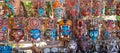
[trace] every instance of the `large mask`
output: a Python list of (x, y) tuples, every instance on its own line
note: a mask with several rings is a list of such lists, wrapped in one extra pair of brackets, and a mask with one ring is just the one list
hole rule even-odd
[(49, 29), (51, 30), (46, 30), (45, 35), (51, 39), (51, 40), (55, 40), (57, 35), (56, 32), (57, 34), (56, 29)]
[(18, 42), (22, 39), (24, 35), (24, 31), (21, 29), (12, 29), (11, 33), (10, 37), (11, 35), (11, 38), (17, 42)]
[(98, 30), (89, 30), (89, 34), (92, 40), (97, 40), (97, 38), (99, 34)]
[(10, 46), (0, 46), (0, 53), (12, 53), (12, 47)]
[(36, 39), (40, 38), (41, 32), (40, 30), (36, 29), (32, 29), (31, 28), (30, 33), (31, 38)]

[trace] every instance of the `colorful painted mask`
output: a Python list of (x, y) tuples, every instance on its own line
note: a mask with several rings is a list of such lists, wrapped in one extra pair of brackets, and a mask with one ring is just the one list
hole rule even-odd
[(12, 23), (11, 24), (13, 29), (19, 29), (23, 28), (24, 24), (23, 26), (23, 17), (20, 17), (16, 18), (12, 18), (12, 21), (11, 19)]
[(106, 32), (108, 31), (104, 32), (104, 34), (103, 34), (105, 39), (108, 39), (106, 40), (110, 39), (110, 32)]
[(63, 12), (62, 8), (56, 8), (54, 11), (56, 17), (58, 18), (62, 18)]
[(111, 41), (110, 46), (110, 48), (109, 48), (112, 53), (118, 53), (119, 49), (118, 45), (116, 40), (112, 40), (114, 41)]
[(36, 39), (40, 38), (41, 32), (40, 30), (36, 29), (32, 29), (31, 28), (30, 33), (31, 38)]
[(8, 26), (8, 19), (4, 18), (1, 18), (0, 21), (0, 35), (1, 33), (0, 37), (0, 41), (4, 41), (5, 39), (4, 38), (6, 37), (9, 26), (8, 28), (9, 24)]
[(58, 52), (58, 48), (54, 48), (56, 47), (52, 48), (51, 47), (51, 51), (54, 53), (57, 53)]
[(71, 40), (68, 45), (68, 49), (73, 52), (76, 52), (77, 48), (77, 43), (73, 40)]
[(103, 12), (103, 3), (102, 5), (103, 1), (104, 0), (92, 0), (92, 15), (95, 16), (100, 16)]
[(89, 30), (89, 34), (92, 40), (97, 40), (98, 35), (98, 33), (99, 35), (98, 30)]
[(12, 47), (10, 46), (0, 46), (0, 53), (12, 53)]
[(17, 42), (18, 42), (22, 39), (24, 35), (24, 31), (20, 29), (13, 29), (11, 33), (10, 37)]
[(85, 25), (84, 21), (77, 21), (77, 27), (76, 38), (80, 39), (81, 38), (84, 36), (85, 30)]
[(50, 53), (50, 48), (45, 48), (44, 51), (44, 53)]
[(42, 16), (44, 13), (44, 9), (43, 8), (39, 8), (38, 11), (39, 16)]
[(45, 35), (49, 37), (50, 37), (51, 40), (55, 40), (57, 35), (56, 33), (56, 29), (49, 29), (51, 30), (46, 30), (46, 31)]
[(61, 27), (61, 31), (62, 35), (70, 35), (70, 30), (71, 32), (70, 27), (71, 26), (64, 25), (62, 26)]
[(91, 0), (80, 0), (80, 12), (81, 16), (89, 16), (91, 13)]
[(105, 15), (114, 15), (115, 13), (116, 0), (106, 0), (105, 11)]
[(76, 16), (79, 11), (79, 6), (78, 8), (79, 5), (77, 0), (66, 0), (66, 8), (68, 16)]
[(28, 28), (31, 29), (41, 29), (42, 25), (41, 27), (42, 23), (41, 19), (37, 18), (29, 18), (27, 22), (28, 22)]

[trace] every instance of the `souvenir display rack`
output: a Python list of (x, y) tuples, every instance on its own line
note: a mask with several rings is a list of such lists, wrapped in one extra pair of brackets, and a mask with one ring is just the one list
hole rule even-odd
[(120, 2), (119, 0), (1, 0), (0, 3), (0, 53), (24, 53), (22, 52), (31, 53), (76, 53), (95, 53), (93, 52), (102, 53), (111, 53), (115, 52), (119, 53), (120, 51), (119, 47), (120, 47)]

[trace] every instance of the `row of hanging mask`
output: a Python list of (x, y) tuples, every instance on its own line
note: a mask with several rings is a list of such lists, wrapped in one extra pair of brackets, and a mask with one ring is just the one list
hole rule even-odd
[(58, 48), (54, 47), (52, 48), (45, 48), (43, 49), (43, 53), (68, 53), (67, 48)]
[[(77, 52), (86, 53), (87, 52), (88, 53), (92, 53), (90, 52), (95, 53), (113, 53), (114, 52), (119, 53), (119, 46), (117, 41), (116, 40), (106, 41), (102, 40), (98, 41), (86, 41), (86, 43), (83, 41), (78, 40), (81, 42), (76, 41), (78, 42), (76, 43), (79, 43), (77, 47)], [(85, 49), (85, 50), (84, 51), (84, 49)]]
[[(76, 1), (72, 0), (74, 1), (64, 0), (66, 1), (56, 0), (51, 1), (45, 0), (37, 0), (33, 1), (27, 0), (23, 0), (25, 1), (21, 1), (22, 3), (20, 6), (20, 13), (22, 9), (22, 12), (23, 11), (27, 11), (23, 13), (23, 12), (21, 13), (25, 14), (24, 13), (28, 16), (38, 16), (42, 17), (40, 16), (45, 16), (53, 18), (53, 17), (57, 17), (58, 19), (64, 17), (65, 15), (65, 13), (68, 17), (71, 16), (69, 17), (74, 16), (79, 16), (79, 12), (80, 14), (80, 16), (91, 16), (91, 15), (95, 16), (99, 16), (104, 14), (107, 15), (113, 15), (117, 14), (118, 16), (119, 12), (118, 14), (119, 10), (119, 2), (115, 0), (104, 0), (106, 1), (100, 0), (95, 0), (97, 1), (91, 0), (86, 1), (88, 0), (74, 0)], [(5, 0), (7, 1), (5, 1), (8, 7), (8, 9), (10, 9), (12, 14), (15, 14), (18, 8), (17, 9), (16, 4), (13, 3), (18, 1), (11, 0), (13, 1)]]

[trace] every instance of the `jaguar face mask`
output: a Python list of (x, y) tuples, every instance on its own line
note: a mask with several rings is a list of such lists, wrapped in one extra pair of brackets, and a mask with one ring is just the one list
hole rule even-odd
[(61, 31), (62, 35), (69, 35), (70, 33), (70, 26), (64, 25), (60, 27), (62, 28), (61, 29), (62, 33)]

